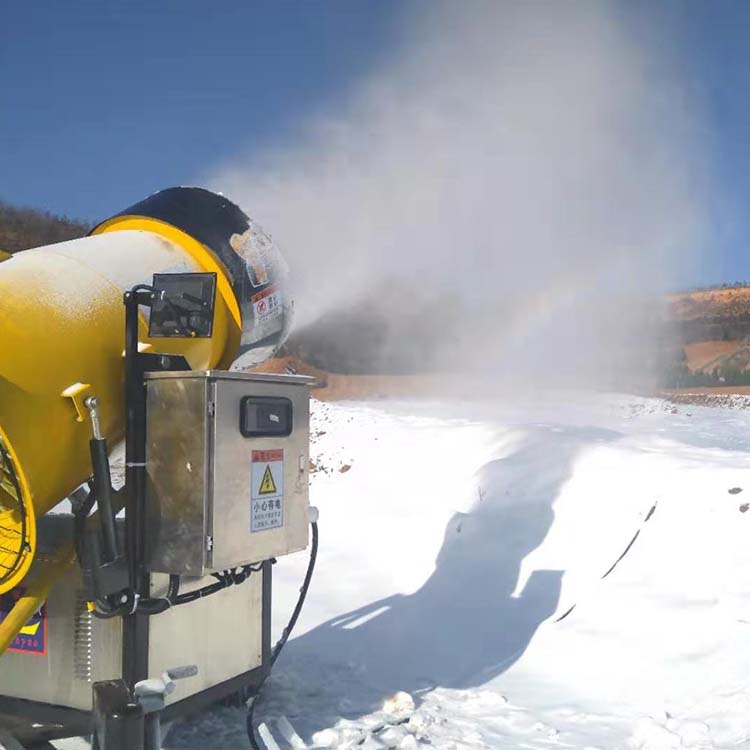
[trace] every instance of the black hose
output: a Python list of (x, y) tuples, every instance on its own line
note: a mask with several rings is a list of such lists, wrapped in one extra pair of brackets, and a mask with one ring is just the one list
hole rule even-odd
[(92, 614), (99, 619), (110, 619), (119, 616), (124, 616), (132, 612), (134, 608), (135, 596), (132, 591), (127, 591), (123, 596), (124, 600), (114, 605), (108, 601), (98, 600), (94, 602), (94, 607)]
[[(316, 563), (318, 548), (318, 526), (314, 520), (311, 524), (312, 530), (312, 540), (310, 556), (307, 570), (296, 605), (288, 623), (283, 632), (281, 637), (274, 648), (270, 660), (270, 665), (272, 669), (296, 624), (304, 604), (309, 588)], [(255, 737), (254, 709), (265, 682), (265, 677), (258, 688), (256, 694), (249, 705), (246, 720), (246, 728), (248, 739), (253, 750), (262, 750)]]
[(316, 522), (312, 522), (312, 540), (310, 557), (306, 574), (302, 585), (297, 603), (289, 621), (274, 649), (271, 656), (271, 667), (273, 667), (278, 658), (298, 620), (306, 598), (314, 570), (316, 562), (318, 547), (318, 527)]
[(181, 580), (179, 575), (170, 574), (168, 589), (164, 597), (140, 599), (137, 609), (138, 613), (150, 616), (160, 614), (172, 607), (190, 603), (218, 592), (233, 585), (241, 585), (252, 573), (260, 571), (260, 566), (246, 565), (241, 568), (239, 572), (235, 569), (212, 574), (216, 582), (195, 590), (179, 594)]
[(151, 615), (161, 614), (174, 605), (175, 601), (178, 597), (180, 584), (180, 576), (173, 574), (169, 576), (169, 583), (167, 592), (164, 597), (142, 600), (138, 603), (138, 612), (142, 614)]
[(254, 714), (255, 705), (260, 693), (260, 687), (258, 691), (249, 706), (246, 721), (246, 729), (249, 742), (251, 746), (252, 750), (262, 750), (259, 745), (255, 737)]
[(231, 578), (225, 573), (218, 573), (213, 575), (217, 582), (183, 594), (175, 598), (173, 602), (175, 606), (193, 602), (222, 590), (231, 585)]

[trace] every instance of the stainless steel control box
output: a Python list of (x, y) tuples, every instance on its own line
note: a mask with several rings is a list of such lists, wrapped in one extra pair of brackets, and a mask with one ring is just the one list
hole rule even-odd
[(208, 371), (153, 373), (146, 375), (147, 403), (147, 506), (146, 515), (148, 564), (151, 572), (198, 576), (276, 557), (304, 549), (308, 543), (309, 387), (314, 379), (298, 376)]

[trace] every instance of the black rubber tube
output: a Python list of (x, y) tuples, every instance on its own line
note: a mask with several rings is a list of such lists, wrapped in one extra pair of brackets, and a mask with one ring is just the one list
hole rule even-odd
[[(272, 670), (296, 624), (303, 607), (309, 588), (316, 563), (319, 539), (317, 522), (311, 522), (312, 534), (312, 540), (310, 556), (307, 571), (300, 591), (300, 595), (291, 617), (279, 640), (273, 650), (270, 661)], [(256, 694), (249, 706), (246, 721), (246, 728), (248, 739), (253, 750), (263, 750), (258, 743), (255, 735), (254, 712), (255, 706), (265, 683), (265, 679), (259, 686)]]
[(296, 606), (288, 623), (275, 647), (271, 656), (271, 667), (273, 667), (285, 645), (298, 620), (304, 604), (309, 588), (316, 563), (318, 548), (318, 527), (316, 522), (312, 522), (312, 540), (310, 557), (307, 570)]

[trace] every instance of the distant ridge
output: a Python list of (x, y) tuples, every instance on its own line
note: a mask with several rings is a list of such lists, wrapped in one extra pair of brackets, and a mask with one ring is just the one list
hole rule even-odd
[(740, 280), (740, 281), (718, 284), (698, 285), (689, 287), (672, 292), (671, 294), (675, 295), (688, 294), (696, 292), (715, 291), (719, 290), (732, 289), (750, 288), (750, 281), (746, 280)]
[(46, 211), (31, 208), (19, 207), (0, 201), (0, 250), (13, 253), (31, 248), (77, 238), (86, 235), (91, 227), (87, 223), (64, 216), (58, 216)]

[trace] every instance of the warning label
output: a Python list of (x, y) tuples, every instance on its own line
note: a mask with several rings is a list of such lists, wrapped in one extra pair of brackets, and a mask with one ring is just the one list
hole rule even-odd
[[(45, 603), (31, 618), (11, 643), (6, 651), (41, 656), (47, 656), (47, 608)], [(18, 599), (23, 596), (24, 590), (20, 588), (16, 588), (0, 596), (0, 623), (10, 614)]]
[(278, 291), (266, 290), (266, 292), (256, 295), (253, 299), (253, 306), (255, 318), (259, 325), (280, 315), (282, 311), (281, 296)]
[(262, 531), (283, 526), (283, 489), (284, 451), (280, 450), (252, 451), (251, 494), (251, 515), (250, 532)]
[(277, 495), (278, 491), (274, 481), (270, 465), (268, 465), (264, 472), (259, 491), (259, 495)]

